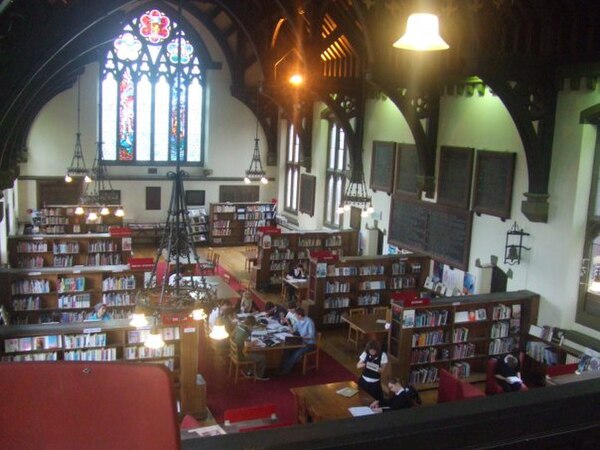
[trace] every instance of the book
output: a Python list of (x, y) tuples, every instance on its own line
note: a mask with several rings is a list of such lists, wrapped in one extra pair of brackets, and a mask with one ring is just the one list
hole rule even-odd
[(404, 310), (403, 313), (403, 318), (402, 327), (405, 328), (413, 328), (415, 325), (415, 310)]
[(345, 387), (336, 391), (336, 393), (345, 397), (351, 397), (358, 393), (358, 390), (354, 388), (349, 387)]
[(479, 320), (485, 320), (487, 319), (487, 315), (486, 310), (485, 308), (481, 308), (476, 310), (476, 319)]
[(49, 335), (45, 337), (44, 349), (52, 349), (59, 348), (61, 347), (60, 336), (54, 335)]
[(467, 322), (470, 320), (469, 313), (469, 311), (457, 311), (455, 314), (454, 322), (456, 323)]
[(360, 406), (358, 407), (352, 407), (348, 408), (349, 412), (355, 417), (359, 417), (362, 416), (375, 414), (376, 412), (372, 410), (369, 406)]

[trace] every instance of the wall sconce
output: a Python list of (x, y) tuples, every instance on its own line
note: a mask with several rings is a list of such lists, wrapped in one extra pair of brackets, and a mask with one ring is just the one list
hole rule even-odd
[(520, 264), (522, 250), (532, 250), (523, 245), (523, 236), (529, 236), (530, 234), (525, 232), (514, 222), (512, 227), (507, 232), (506, 237), (504, 262), (509, 265)]

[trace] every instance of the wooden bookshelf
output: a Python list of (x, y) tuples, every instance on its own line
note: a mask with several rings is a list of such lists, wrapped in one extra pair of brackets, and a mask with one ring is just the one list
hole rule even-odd
[(101, 266), (126, 264), (131, 254), (131, 237), (112, 236), (107, 233), (100, 233), (96, 234), (88, 233), (89, 234), (37, 235), (27, 235), (9, 236), (8, 243), (9, 265), (14, 268), (24, 268), (34, 270), (49, 267), (56, 267), (65, 268), (79, 266)]
[(2, 361), (103, 361), (108, 363), (114, 361), (123, 361), (154, 364), (163, 364), (172, 372), (176, 396), (181, 405), (181, 414), (191, 414), (199, 418), (206, 417), (206, 401), (205, 386), (197, 383), (199, 329), (196, 323), (163, 324), (160, 328), (166, 344), (163, 348), (156, 350), (145, 348), (142, 343), (143, 334), (149, 333), (150, 328), (136, 329), (128, 326), (128, 320), (112, 320), (69, 324), (13, 325), (0, 327), (0, 356)]
[(318, 231), (296, 232), (288, 231), (277, 234), (270, 235), (270, 246), (265, 246), (263, 237), (259, 238), (258, 256), (253, 277), (257, 287), (262, 289), (274, 286), (281, 286), (282, 278), (289, 270), (300, 262), (304, 265), (306, 272), (308, 273), (310, 258), (310, 252), (327, 250), (334, 254), (341, 256), (356, 256), (358, 245), (358, 232), (354, 230), (344, 230), (342, 231)]
[(374, 306), (389, 306), (393, 293), (409, 289), (416, 289), (423, 284), (428, 272), (430, 262), (429, 258), (421, 255), (389, 255), (372, 257), (343, 257), (335, 261), (325, 261), (315, 258), (310, 259), (308, 296), (314, 303), (310, 308), (310, 315), (318, 327), (343, 324), (342, 317), (347, 314), (349, 309), (361, 307), (367, 311)]
[(516, 292), (487, 294), (459, 297), (447, 297), (439, 300), (433, 299), (429, 305), (415, 306), (403, 306), (402, 302), (392, 302), (392, 321), (388, 354), (398, 362), (400, 377), (420, 389), (436, 388), (440, 369), (444, 368), (460, 378), (464, 378), (470, 381), (485, 381), (486, 362), (490, 357), (516, 351), (524, 351), (529, 325), (536, 322), (538, 313), (539, 296), (529, 291)]
[[(43, 208), (39, 211), (39, 231), (43, 234), (68, 234), (91, 233), (108, 233), (108, 226), (122, 226), (123, 222), (122, 217), (116, 217), (113, 212), (119, 205), (107, 205), (112, 214), (103, 216), (99, 214), (101, 207), (92, 207), (83, 205), (86, 211), (86, 215), (76, 215), (75, 212), (76, 205), (50, 205)], [(94, 221), (87, 220), (87, 212), (91, 209), (95, 209), (98, 214), (98, 219)]]
[(258, 236), (258, 228), (262, 227), (275, 225), (276, 219), (276, 205), (272, 203), (216, 203), (210, 205), (210, 243), (214, 246), (230, 246), (241, 245), (257, 242)]
[(127, 265), (114, 266), (60, 268), (46, 268), (29, 270), (23, 269), (0, 269), (1, 295), (0, 302), (8, 313), (11, 324), (37, 324), (82, 322), (90, 317), (96, 304), (104, 303), (113, 319), (128, 318), (134, 306), (134, 291), (143, 284), (144, 271), (131, 271)]

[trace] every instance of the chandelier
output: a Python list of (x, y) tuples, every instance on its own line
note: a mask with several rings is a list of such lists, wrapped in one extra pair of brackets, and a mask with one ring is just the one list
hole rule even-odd
[(260, 153), (258, 133), (259, 123), (259, 108), (259, 94), (260, 88), (257, 89), (256, 106), (256, 126), (254, 142), (254, 149), (250, 165), (248, 170), (246, 170), (246, 175), (244, 179), (245, 184), (249, 184), (253, 181), (259, 181), (263, 184), (268, 184), (266, 173), (262, 165)]
[(72, 182), (74, 177), (82, 177), (86, 183), (90, 183), (92, 181), (87, 170), (82, 150), (80, 126), (80, 78), (78, 75), (77, 82), (77, 127), (75, 147), (71, 163), (67, 170), (65, 177), (65, 182), (70, 183)]
[(352, 206), (359, 207), (361, 210), (361, 217), (367, 217), (375, 211), (372, 205), (372, 199), (368, 192), (362, 167), (358, 167), (352, 171), (352, 176), (342, 196), (342, 201), (337, 210), (338, 214), (341, 214), (350, 210)]
[[(86, 213), (84, 207), (88, 207), (88, 220), (93, 221), (98, 220), (98, 214), (103, 217), (111, 213), (107, 205), (110, 199), (107, 198), (107, 193), (112, 192), (113, 188), (105, 166), (102, 162), (102, 142), (97, 142), (97, 150), (91, 171), (93, 183), (86, 185), (82, 197), (81, 195), (80, 203), (75, 210), (75, 215), (82, 215)], [(124, 211), (122, 207), (118, 206), (114, 213), (116, 217), (124, 217)]]
[[(195, 275), (193, 270), (184, 275), (183, 267), (199, 268), (200, 261), (192, 237), (192, 230), (182, 181), (189, 175), (180, 168), (182, 134), (181, 113), (175, 117), (176, 135), (176, 170), (168, 173), (166, 177), (174, 181), (164, 230), (149, 279), (144, 283), (144, 287), (138, 290), (135, 295), (135, 308), (130, 325), (137, 327), (148, 326), (147, 315), (151, 316), (153, 321), (151, 332), (144, 343), (146, 347), (157, 349), (165, 345), (158, 327), (161, 322), (176, 319), (181, 320), (191, 316), (195, 320), (204, 320), (217, 301), (216, 287), (208, 283), (201, 270)], [(177, 110), (180, 111), (182, 99), (181, 92), (182, 72), (181, 53), (181, 37), (177, 35), (178, 49), (178, 64), (176, 74)], [(178, 8), (180, 20), (182, 16), (181, 0)], [(165, 268), (160, 275), (158, 269), (161, 264)], [(172, 268), (173, 275), (168, 275)]]

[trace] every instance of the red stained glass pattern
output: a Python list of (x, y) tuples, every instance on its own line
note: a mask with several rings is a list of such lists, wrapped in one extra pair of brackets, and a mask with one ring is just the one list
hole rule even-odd
[(170, 20), (168, 17), (158, 10), (151, 10), (151, 11), (141, 16), (140, 21), (140, 34), (150, 42), (156, 44), (161, 42), (169, 37), (170, 33)]

